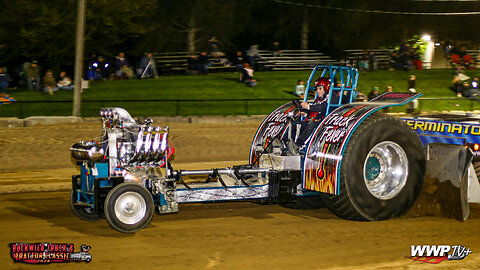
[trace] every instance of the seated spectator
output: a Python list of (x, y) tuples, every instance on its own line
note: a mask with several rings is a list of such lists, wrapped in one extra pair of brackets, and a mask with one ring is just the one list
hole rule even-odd
[(111, 79), (112, 73), (112, 68), (110, 64), (102, 56), (98, 56), (97, 63), (96, 76), (98, 80), (107, 80)]
[(49, 94), (51, 95), (55, 94), (53, 93), (59, 89), (56, 86), (56, 80), (54, 76), (53, 77), (53, 73), (51, 70), (47, 70), (47, 71), (44, 77), (43, 76), (43, 81), (44, 89), (43, 87), (44, 92)]
[(461, 88), (461, 93), (463, 97), (472, 98), (477, 98), (477, 101), (479, 101), (478, 98), (480, 98), (480, 90), (471, 88), (469, 83), (468, 82), (464, 82)]
[(380, 95), (379, 90), (379, 88), (377, 87), (373, 87), (371, 91), (368, 95), (368, 100), (371, 100), (379, 96)]
[(137, 71), (137, 74), (139, 78), (149, 78), (158, 77), (156, 69), (156, 66), (152, 53), (147, 53), (140, 61), (139, 67)]
[(473, 80), (472, 80), (470, 84), (470, 88), (475, 89), (479, 89), (479, 77), (477, 76), (475, 76)]
[(354, 101), (357, 102), (367, 102), (368, 100), (367, 96), (360, 91), (358, 91), (357, 96), (356, 96)]
[(298, 80), (294, 91), (294, 95), (295, 95), (303, 99), (305, 95), (305, 88), (303, 80)]
[(243, 83), (249, 87), (254, 87), (257, 83), (255, 79), (253, 79), (253, 75), (254, 71), (248, 63), (245, 63), (242, 71), (240, 79), (242, 83)]
[(451, 90), (459, 97), (463, 96), (462, 95), (462, 89), (463, 85), (462, 81), (458, 75), (455, 75), (452, 81), (452, 83), (450, 87), (448, 88)]
[(367, 51), (364, 51), (363, 54), (358, 57), (358, 69), (361, 70), (368, 70), (369, 60), (369, 56)]
[(63, 90), (74, 90), (74, 85), (72, 84), (72, 80), (67, 76), (65, 71), (61, 71), (59, 75), (59, 79), (57, 83), (57, 85), (58, 89)]
[(5, 69), (1, 67), (0, 68), (0, 93), (2, 94), (6, 94), (6, 91), (9, 85), (10, 81), (10, 77), (6, 71), (5, 73)]
[(26, 62), (23, 67), (23, 68), (26, 84), (29, 90), (40, 90), (40, 73), (39, 69), (38, 62), (34, 60), (30, 63), (31, 62)]
[(128, 61), (125, 57), (125, 53), (121, 52), (116, 56), (115, 69), (115, 74), (117, 78), (126, 78), (130, 79), (134, 78), (134, 73), (132, 69), (131, 69)]
[(282, 53), (280, 49), (279, 43), (280, 42), (276, 41), (273, 43), (272, 56), (275, 57), (281, 56)]
[(418, 51), (414, 51), (413, 54), (412, 59), (413, 57), (413, 64), (417, 70), (423, 70), (423, 61), (422, 63), (419, 53), (418, 55)]

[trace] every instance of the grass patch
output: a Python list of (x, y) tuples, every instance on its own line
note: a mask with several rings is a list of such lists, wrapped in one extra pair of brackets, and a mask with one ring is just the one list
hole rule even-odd
[[(82, 116), (98, 116), (99, 108), (113, 106), (126, 108), (134, 116), (177, 115), (187, 116), (200, 115), (244, 115), (267, 114), (280, 105), (286, 102), (281, 100), (263, 101), (245, 101), (245, 99), (283, 99), (288, 100), (296, 97), (292, 94), (297, 80), (302, 79), (306, 81), (311, 71), (278, 71), (276, 72), (255, 72), (258, 82), (257, 86), (250, 88), (238, 82), (239, 74), (231, 73), (213, 73), (206, 76), (194, 75), (161, 76), (157, 79), (91, 82), (90, 87), (82, 95)], [(387, 85), (391, 85), (396, 92), (407, 92), (407, 82), (411, 73), (417, 75), (416, 86), (417, 92), (422, 92), (424, 97), (455, 97), (454, 93), (448, 89), (454, 74), (453, 70), (442, 69), (405, 72), (401, 71), (389, 71), (383, 70), (372, 72), (360, 72), (358, 87), (364, 94), (368, 94), (373, 87), (378, 86), (382, 93)], [(10, 89), (9, 94), (18, 101), (29, 102), (0, 105), (0, 116), (7, 117), (26, 117), (34, 115), (72, 115), (72, 109), (73, 91), (58, 91), (52, 97), (41, 92), (33, 92), (23, 89)], [(422, 111), (463, 110), (480, 109), (480, 103), (463, 100), (444, 100), (440, 101), (421, 101)], [(405, 108), (392, 108), (392, 111), (405, 111)], [(242, 101), (218, 101), (225, 99), (239, 99)], [(468, 71), (467, 76), (473, 76), (476, 71)], [(189, 100), (177, 102), (168, 100)], [(151, 100), (147, 101), (131, 101), (133, 100)]]

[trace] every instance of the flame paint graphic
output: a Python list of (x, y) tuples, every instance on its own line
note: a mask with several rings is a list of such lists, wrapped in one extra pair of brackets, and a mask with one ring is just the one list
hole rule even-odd
[(412, 259), (413, 261), (417, 261), (425, 263), (436, 264), (438, 264), (442, 262), (443, 261), (448, 260), (448, 257), (446, 256), (416, 256), (412, 257), (406, 257)]
[[(331, 194), (335, 194), (336, 187), (335, 174), (335, 161), (326, 159), (322, 157), (319, 162), (315, 160), (308, 158), (305, 167), (305, 177), (306, 181), (305, 188), (308, 189)], [(332, 144), (325, 144), (322, 148), (322, 153), (327, 153), (331, 145)]]

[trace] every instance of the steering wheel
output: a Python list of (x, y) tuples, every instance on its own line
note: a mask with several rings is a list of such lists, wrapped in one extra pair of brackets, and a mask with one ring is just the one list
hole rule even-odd
[(296, 99), (294, 99), (293, 98), (292, 103), (297, 109), (302, 109), (302, 107), (300, 101)]

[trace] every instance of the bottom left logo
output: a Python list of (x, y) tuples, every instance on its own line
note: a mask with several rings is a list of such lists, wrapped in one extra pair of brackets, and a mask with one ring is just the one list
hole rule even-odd
[(74, 252), (74, 244), (70, 243), (69, 244), (65, 243), (20, 243), (10, 243), (11, 253), (14, 262), (20, 262), (34, 264), (64, 263), (73, 262), (89, 262), (92, 260), (92, 256), (88, 251), (92, 248), (84, 244), (81, 247), (81, 251), (77, 252)]

